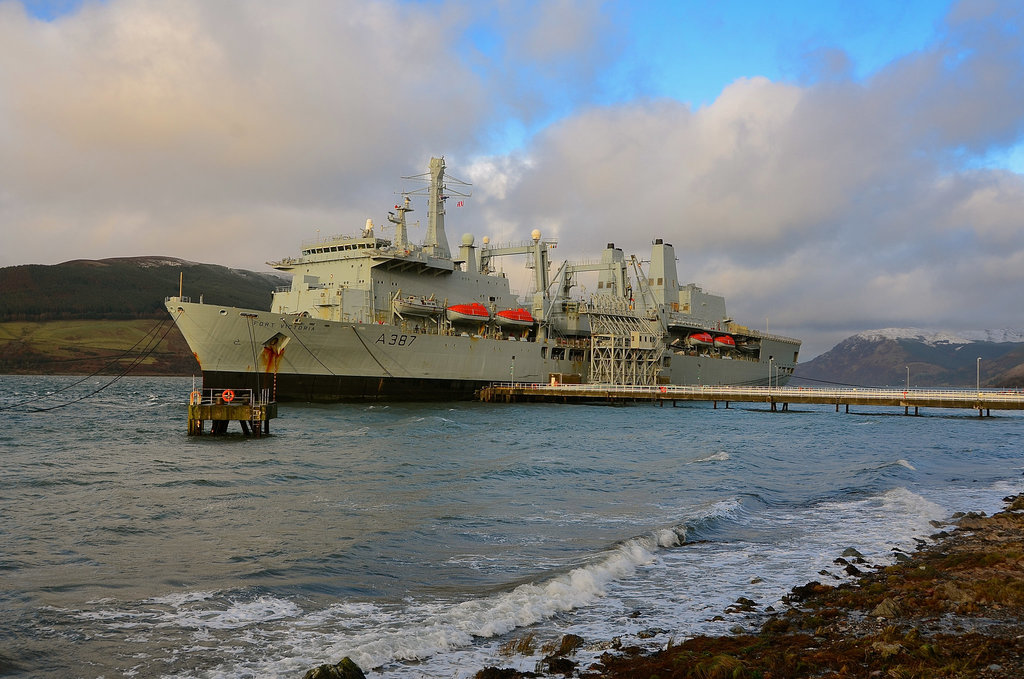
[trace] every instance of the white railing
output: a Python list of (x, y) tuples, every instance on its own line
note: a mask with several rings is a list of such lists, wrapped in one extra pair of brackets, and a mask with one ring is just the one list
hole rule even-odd
[(271, 402), (269, 389), (263, 389), (258, 391), (251, 389), (213, 389), (205, 388), (203, 389), (194, 389), (190, 394), (189, 401), (190, 405), (241, 405), (264, 406)]
[(557, 390), (581, 394), (629, 396), (656, 395), (670, 399), (673, 395), (696, 400), (757, 400), (783, 402), (789, 400), (804, 400), (825, 403), (852, 401), (869, 402), (873, 401), (930, 402), (941, 401), (947, 403), (973, 406), (979, 403), (1017, 404), (1024, 410), (1024, 389), (936, 389), (853, 388), (847, 387), (833, 388), (774, 386), (665, 385), (645, 386), (606, 384), (561, 384), (510, 382), (502, 382), (491, 385), (502, 388), (512, 388), (526, 391)]

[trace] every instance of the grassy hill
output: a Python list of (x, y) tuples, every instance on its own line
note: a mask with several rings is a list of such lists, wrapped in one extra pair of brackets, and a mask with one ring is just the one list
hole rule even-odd
[(167, 319), (41, 321), (13, 321), (0, 323), (0, 374), (120, 374), (124, 372), (139, 375), (199, 375), (199, 367), (183, 338), (168, 315)]
[(165, 297), (178, 295), (179, 275), (183, 276), (183, 294), (222, 305), (268, 309), (273, 289), (288, 282), (275, 274), (251, 272), (169, 258), (140, 257), (99, 260), (78, 260), (50, 266), (30, 265), (0, 268), (0, 374), (113, 374), (188, 375), (199, 374), (198, 365), (162, 303)]
[(178, 295), (180, 274), (183, 278), (183, 294), (195, 298), (202, 296), (209, 302), (232, 306), (269, 309), (272, 290), (287, 281), (274, 274), (246, 271), (170, 258), (136, 257), (99, 260), (76, 260), (56, 265), (25, 265), (0, 268), (0, 321), (44, 321), (49, 320), (161, 318), (167, 314), (162, 304), (165, 297)]

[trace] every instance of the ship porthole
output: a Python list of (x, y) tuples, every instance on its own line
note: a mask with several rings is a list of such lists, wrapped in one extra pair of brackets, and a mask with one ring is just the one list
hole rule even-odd
[(227, 311), (225, 309), (221, 309), (219, 313), (221, 314), (219, 315), (227, 315)]

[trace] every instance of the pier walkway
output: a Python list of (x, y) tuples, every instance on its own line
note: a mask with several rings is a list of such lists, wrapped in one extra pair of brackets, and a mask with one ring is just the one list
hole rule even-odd
[(637, 386), (602, 384), (558, 384), (503, 382), (489, 385), (478, 392), (479, 400), (487, 402), (627, 403), (650, 401), (663, 406), (665, 402), (692, 401), (712, 402), (717, 409), (719, 402), (726, 407), (735, 402), (766, 403), (772, 411), (787, 410), (790, 403), (834, 405), (837, 413), (842, 405), (848, 413), (850, 406), (903, 407), (906, 415), (912, 407), (917, 415), (920, 408), (947, 408), (977, 410), (979, 416), (990, 415), (991, 410), (1024, 410), (1024, 390), (964, 389), (927, 389), (829, 388), (778, 386), (766, 387), (706, 386)]

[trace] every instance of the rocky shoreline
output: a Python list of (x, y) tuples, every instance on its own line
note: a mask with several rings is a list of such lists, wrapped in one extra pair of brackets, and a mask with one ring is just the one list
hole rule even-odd
[[(764, 615), (756, 632), (741, 631), (725, 636), (691, 638), (651, 654), (641, 648), (616, 647), (585, 667), (572, 658), (585, 641), (571, 634), (538, 663), (535, 673), (490, 666), (476, 673), (475, 679), (518, 679), (528, 677), (579, 677), (583, 679), (648, 679), (657, 678), (742, 679), (834, 678), (901, 679), (940, 677), (976, 678), (1024, 677), (1024, 496), (1006, 497), (1007, 508), (991, 516), (973, 513), (955, 517), (955, 530), (934, 535), (936, 542), (899, 558), (895, 565), (872, 569), (853, 551), (836, 560), (857, 580), (836, 586), (814, 582), (795, 588), (787, 598), (788, 608)], [(337, 665), (324, 665), (306, 673), (305, 679), (363, 677), (359, 668), (346, 659)], [(740, 608), (753, 604), (742, 600), (733, 605)]]

